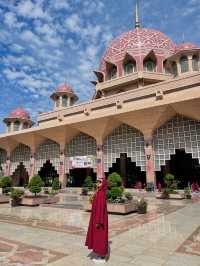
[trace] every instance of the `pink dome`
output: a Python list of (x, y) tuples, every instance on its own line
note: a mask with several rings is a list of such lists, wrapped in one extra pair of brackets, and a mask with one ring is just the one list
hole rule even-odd
[(64, 92), (73, 93), (74, 95), (74, 92), (71, 86), (65, 83), (66, 84), (63, 84), (57, 87), (56, 92)]
[(176, 50), (177, 51), (185, 50), (190, 49), (198, 48), (196, 44), (188, 42), (185, 42), (179, 45), (177, 45)]
[(30, 116), (29, 116), (28, 112), (27, 112), (22, 108), (20, 107), (16, 109), (17, 110), (12, 111), (8, 117), (9, 118), (17, 118), (25, 120), (30, 120)]
[(106, 61), (113, 63), (122, 60), (127, 53), (133, 56), (145, 55), (152, 50), (153, 50), (155, 54), (159, 54), (165, 57), (169, 56), (175, 52), (176, 46), (171, 39), (161, 32), (153, 29), (141, 28), (136, 28), (138, 29), (131, 30), (122, 34), (111, 42), (109, 46), (105, 52), (102, 60), (100, 69), (103, 71), (105, 70), (104, 65)]

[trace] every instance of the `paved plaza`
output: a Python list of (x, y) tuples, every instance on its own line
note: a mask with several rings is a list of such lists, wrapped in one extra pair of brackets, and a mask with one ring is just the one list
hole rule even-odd
[[(119, 266), (125, 265), (136, 266), (200, 266), (200, 199), (176, 201), (157, 200), (153, 197), (147, 197), (149, 204), (147, 214), (142, 214), (133, 213), (125, 216), (113, 215), (109, 215), (109, 238), (110, 253), (106, 265)], [(89, 256), (91, 254), (84, 246), (85, 237), (90, 214), (84, 211), (80, 208), (74, 208), (73, 201), (64, 207), (61, 200), (61, 205), (50, 207), (43, 206), (34, 208), (26, 207), (20, 207), (12, 208), (7, 204), (0, 204), (0, 266), (30, 266), (35, 265), (40, 266), (47, 265), (51, 266), (84, 265), (94, 265)], [(81, 205), (81, 200), (77, 205)]]

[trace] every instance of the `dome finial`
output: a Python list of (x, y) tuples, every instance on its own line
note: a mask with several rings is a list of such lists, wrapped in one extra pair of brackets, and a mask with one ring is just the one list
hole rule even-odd
[(139, 8), (139, 1), (137, 0), (136, 1), (135, 16), (135, 28), (140, 28), (140, 23)]

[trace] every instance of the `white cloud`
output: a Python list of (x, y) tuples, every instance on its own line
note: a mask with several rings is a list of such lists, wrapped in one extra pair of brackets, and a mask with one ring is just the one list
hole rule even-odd
[(70, 5), (67, 0), (53, 0), (52, 2), (51, 0), (51, 5), (54, 9), (58, 10), (62, 10), (64, 9), (68, 10), (70, 9)]
[(42, 10), (44, 9), (40, 6), (40, 2), (36, 1), (36, 3), (34, 3), (30, 0), (23, 0), (25, 1), (20, 1), (18, 5), (17, 6), (17, 11), (18, 15), (25, 17), (34, 18), (34, 19), (41, 18), (47, 18), (47, 14)]
[(66, 27), (70, 30), (69, 31), (77, 33), (82, 31), (82, 26), (81, 28), (82, 23), (80, 17), (79, 18), (78, 14), (73, 14), (67, 18), (65, 22)]

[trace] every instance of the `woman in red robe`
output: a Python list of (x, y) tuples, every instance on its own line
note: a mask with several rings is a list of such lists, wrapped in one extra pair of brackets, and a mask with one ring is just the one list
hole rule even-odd
[(105, 258), (108, 253), (108, 222), (107, 205), (106, 201), (107, 185), (107, 181), (104, 177), (100, 182), (97, 187), (97, 190), (94, 196), (92, 204), (92, 208), (88, 230), (85, 245), (89, 248), (87, 249), (91, 249), (101, 258)]

